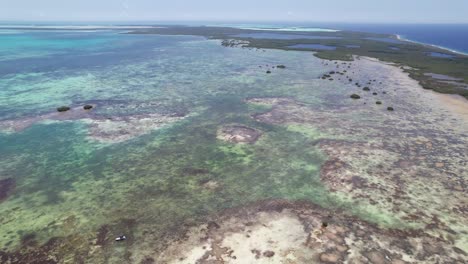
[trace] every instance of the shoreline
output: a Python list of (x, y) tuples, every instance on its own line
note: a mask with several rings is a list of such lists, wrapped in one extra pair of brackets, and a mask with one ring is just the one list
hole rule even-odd
[(468, 101), (463, 97), (459, 95), (455, 94), (444, 94), (429, 90), (441, 104), (443, 104), (446, 109), (457, 115), (458, 115), (465, 120), (468, 120)]
[(403, 37), (402, 36), (398, 34), (394, 34), (394, 35), (398, 40), (408, 42), (417, 44), (431, 47), (440, 49), (454, 53), (460, 55), (464, 56), (468, 56), (468, 53), (466, 52), (459, 51), (449, 48), (433, 44), (426, 43), (408, 39)]

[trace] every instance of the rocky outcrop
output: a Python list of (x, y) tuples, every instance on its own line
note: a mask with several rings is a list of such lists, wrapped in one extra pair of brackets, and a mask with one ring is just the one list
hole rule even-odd
[(70, 110), (71, 108), (67, 106), (61, 106), (57, 108), (57, 111), (60, 112), (65, 112)]

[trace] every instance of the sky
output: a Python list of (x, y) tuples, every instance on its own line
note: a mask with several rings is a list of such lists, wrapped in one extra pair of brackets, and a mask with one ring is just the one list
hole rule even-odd
[(468, 23), (468, 0), (335, 0), (329, 1), (301, 0), (157, 0), (0, 0), (0, 21), (18, 20), (25, 21), (234, 21), (274, 21), (309, 22), (392, 23)]

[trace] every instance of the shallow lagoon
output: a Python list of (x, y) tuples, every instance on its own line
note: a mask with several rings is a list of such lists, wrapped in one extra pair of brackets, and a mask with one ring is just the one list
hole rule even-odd
[[(18, 246), (22, 236), (33, 233), (40, 244), (55, 236), (67, 236), (79, 231), (87, 236), (105, 224), (118, 225), (128, 218), (138, 218), (141, 223), (133, 236), (141, 236), (145, 225), (152, 226), (153, 233), (163, 232), (185, 221), (190, 222), (221, 209), (268, 197), (303, 197), (325, 192), (318, 181), (318, 170), (323, 158), (318, 150), (297, 148), (309, 139), (296, 133), (255, 122), (248, 117), (253, 110), (242, 100), (250, 96), (286, 96), (303, 93), (304, 83), (319, 85), (315, 79), (322, 70), (308, 70), (315, 60), (304, 59), (301, 53), (288, 53), (277, 51), (260, 52), (223, 48), (218, 41), (209, 41), (195, 37), (183, 37), (119, 35), (109, 36), (105, 33), (106, 45), (80, 47), (80, 43), (57, 49), (62, 55), (38, 52), (31, 57), (14, 59), (6, 58), (1, 64), (2, 73), (0, 83), (1, 120), (19, 120), (53, 112), (60, 105), (82, 105), (88, 102), (96, 103), (95, 115), (112, 119), (118, 116), (170, 112), (182, 110), (191, 115), (185, 121), (125, 142), (116, 144), (98, 144), (88, 138), (87, 124), (77, 121), (36, 124), (18, 132), (0, 134), (0, 174), (2, 178), (14, 178), (16, 187), (0, 207), (2, 218), (1, 233), (8, 235), (0, 248), (11, 249)], [(216, 140), (216, 130), (224, 123), (243, 123), (271, 133), (257, 145), (236, 146)], [(198, 182), (215, 179), (225, 187), (218, 193), (205, 190)], [(267, 64), (289, 64), (292, 69), (276, 70), (269, 76), (258, 66)], [(64, 41), (69, 39), (62, 34), (48, 33), (37, 41)], [(27, 35), (28, 42), (37, 36)], [(323, 194), (316, 198), (325, 202)], [(206, 169), (206, 173), (191, 172)], [(318, 100), (310, 97), (312, 105)], [(288, 177), (294, 170), (296, 177)], [(307, 185), (300, 183), (308, 178)], [(21, 54), (21, 49), (11, 55)], [(290, 167), (281, 164), (296, 164)], [(282, 156), (285, 151), (291, 155)]]
[(428, 56), (439, 58), (454, 58), (455, 56), (449, 54), (437, 52), (432, 52), (428, 53)]
[(290, 34), (269, 33), (247, 33), (243, 34), (233, 35), (233, 37), (249, 38), (260, 39), (281, 39), (285, 40), (290, 39), (341, 39), (340, 37), (328, 36), (314, 36), (310, 35)]
[[(440, 159), (447, 161), (451, 174), (461, 175), (465, 123), (429, 103), (434, 98), (410, 89), (414, 83), (376, 63), (348, 65), (357, 72), (351, 77), (362, 83), (375, 79), (376, 83), (370, 86), (378, 95), (363, 95), (362, 101), (349, 100), (349, 93), (362, 90), (338, 75), (335, 82), (318, 78), (326, 73), (350, 68), (315, 58), (310, 53), (272, 50), (264, 51), (222, 47), (219, 42), (191, 36), (119, 35), (111, 33), (86, 35), (82, 38), (96, 38), (93, 44), (70, 41), (77, 37), (62, 33), (26, 35), (28, 41), (72, 42), (66, 46), (59, 45), (51, 52), (42, 52), (40, 46), (30, 49), (34, 54), (24, 57), (20, 48), (0, 62), (0, 121), (7, 128), (0, 136), (0, 179), (14, 179), (14, 185), (8, 184), (7, 196), (0, 204), (0, 233), (7, 234), (0, 247), (4, 251), (26, 250), (27, 245), (40, 245), (54, 237), (65, 238), (72, 248), (60, 248), (62, 256), (83, 258), (89, 262), (118, 263), (124, 259), (135, 263), (164, 248), (164, 243), (178, 238), (188, 227), (200, 225), (208, 217), (227, 209), (266, 199), (307, 200), (331, 210), (339, 209), (383, 227), (399, 227), (426, 224), (427, 218), (415, 222), (403, 220), (406, 214), (415, 213), (422, 203), (429, 217), (443, 211), (442, 221), (459, 221), (450, 227), (457, 231), (464, 230), (459, 214), (439, 209), (457, 203), (460, 191), (453, 191), (449, 198), (443, 187), (436, 193), (414, 197), (409, 193), (427, 192), (423, 172), (431, 174), (443, 169), (430, 167)], [(372, 190), (377, 198), (380, 190), (395, 190), (385, 182), (390, 169), (399, 175), (398, 184), (409, 178), (414, 180), (397, 187), (411, 190), (401, 198), (404, 203), (398, 208), (383, 198), (372, 204), (359, 193), (368, 189), (329, 191), (331, 179), (323, 179), (322, 168), (330, 169), (328, 158), (342, 149), (356, 154), (340, 157), (350, 172), (361, 171), (360, 176), (382, 186)], [(137, 126), (151, 126), (146, 121), (157, 115), (169, 115), (183, 113), (183, 118), (135, 135), (130, 133), (126, 140), (101, 142), (90, 135), (91, 126), (97, 121), (111, 124), (123, 116), (144, 121)], [(254, 144), (237, 144), (219, 139), (219, 128), (233, 124), (246, 126), (262, 133)], [(79, 108), (87, 102), (96, 106), (92, 112), (68, 119), (44, 121), (57, 106), (66, 105)], [(414, 153), (428, 156), (427, 164), (407, 172), (394, 164), (401, 158), (412, 161)], [(430, 140), (438, 151), (429, 153), (413, 140)], [(378, 99), (396, 108), (398, 114), (394, 115), (373, 104)], [(279, 104), (252, 104), (247, 98), (269, 98)], [(114, 245), (112, 238), (123, 233), (130, 237), (128, 243)], [(27, 120), (35, 121), (15, 131), (8, 126), (22, 124)], [(272, 68), (282, 63), (287, 69)], [(446, 148), (445, 142), (451, 142), (450, 153)], [(458, 245), (464, 241), (455, 235)], [(447, 134), (448, 127), (454, 130)]]

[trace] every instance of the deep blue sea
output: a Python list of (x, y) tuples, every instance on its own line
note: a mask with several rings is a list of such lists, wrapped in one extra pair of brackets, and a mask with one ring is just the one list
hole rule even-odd
[(468, 24), (400, 24), (396, 25), (384, 24), (336, 24), (334, 25), (328, 25), (328, 27), (344, 30), (349, 30), (367, 32), (376, 33), (397, 34), (406, 39), (419, 42), (438, 46), (461, 52), (468, 53)]

